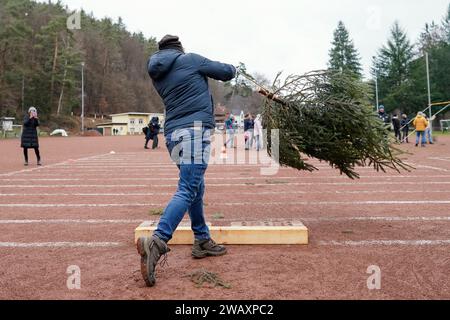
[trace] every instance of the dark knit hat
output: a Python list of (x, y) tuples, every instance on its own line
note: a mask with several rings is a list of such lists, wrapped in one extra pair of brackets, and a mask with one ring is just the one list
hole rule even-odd
[(173, 49), (185, 52), (184, 51), (183, 47), (180, 41), (178, 36), (168, 35), (167, 35), (163, 37), (158, 44), (159, 46), (159, 50), (172, 49)]

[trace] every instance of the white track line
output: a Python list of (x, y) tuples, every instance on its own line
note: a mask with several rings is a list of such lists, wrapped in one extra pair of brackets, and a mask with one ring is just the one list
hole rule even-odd
[[(112, 177), (109, 175), (104, 178), (96, 177), (98, 178), (37, 178), (33, 177), (32, 179), (28, 178), (15, 178), (1, 179), (0, 181), (4, 182), (27, 181), (48, 181), (52, 182), (73, 181), (98, 181), (103, 179), (111, 181), (134, 181), (138, 179), (142, 181), (159, 181), (162, 179), (172, 181), (178, 181), (180, 177), (154, 177), (150, 178), (142, 177), (130, 177), (124, 178)], [(317, 177), (292, 176), (274, 177), (255, 176), (237, 177), (210, 177), (206, 176), (206, 180), (230, 180), (234, 181), (262, 179), (271, 182), (276, 182), (282, 180), (299, 180), (310, 179), (314, 180), (337, 179), (349, 179), (343, 176)], [(361, 176), (360, 179), (416, 179), (418, 178), (423, 179), (450, 178), (450, 175), (425, 175), (421, 176)]]
[[(445, 222), (450, 221), (450, 216), (421, 216), (417, 217), (407, 216), (403, 217), (399, 216), (373, 217), (364, 217), (361, 216), (357, 217), (320, 217), (316, 218), (304, 217), (297, 217), (294, 219), (289, 218), (269, 219), (246, 219), (246, 222), (283, 222), (297, 220), (308, 222), (349, 222), (347, 221), (374, 222), (380, 221), (387, 222)], [(18, 219), (14, 220), (0, 220), (0, 225), (15, 225), (38, 224), (100, 224), (98, 225), (107, 224), (140, 224), (144, 220), (140, 219), (65, 219)], [(237, 219), (220, 219), (221, 222), (236, 222)], [(189, 221), (186, 218), (185, 221)]]
[(143, 219), (136, 220), (122, 219), (114, 220), (90, 219), (86, 220), (82, 219), (39, 219), (35, 220), (0, 220), (0, 225), (17, 224), (137, 224), (143, 223)]
[(437, 167), (431, 166), (422, 165), (418, 165), (417, 168), (421, 168), (434, 170), (444, 172), (450, 172), (450, 170)]
[(372, 246), (446, 246), (450, 245), (450, 240), (365, 240), (361, 241), (319, 241), (319, 245), (324, 246), (354, 246), (352, 247), (359, 246), (363, 247)]
[[(261, 186), (271, 187), (278, 186), (360, 186), (367, 185), (365, 186), (374, 185), (372, 186), (381, 185), (385, 186), (388, 185), (412, 185), (422, 187), (425, 185), (450, 185), (450, 181), (416, 181), (418, 182), (401, 181), (397, 182), (393, 181), (367, 182), (362, 182), (358, 181), (352, 182), (318, 182), (286, 183), (279, 183), (275, 182), (269, 183), (231, 183), (217, 184), (211, 183), (207, 184), (207, 187), (238, 187)], [(0, 185), (0, 188), (85, 188), (89, 187), (94, 188), (123, 188), (144, 187), (148, 187), (152, 188), (157, 187), (177, 187), (177, 184), (139, 184), (131, 185), (133, 184), (105, 185), (77, 185), (54, 184), (50, 185)], [(159, 180), (164, 180), (163, 178)]]
[[(433, 201), (429, 201), (327, 201), (306, 201), (292, 202), (288, 201), (280, 202), (255, 202), (250, 205), (254, 206), (318, 206), (356, 205), (450, 205), (450, 200), (445, 200)], [(167, 205), (167, 203), (138, 203), (94, 204), (90, 203), (84, 204), (66, 204), (56, 203), (54, 204), (0, 204), (0, 207), (11, 208), (25, 207), (26, 208), (45, 208), (72, 207), (76, 208), (81, 207), (98, 207), (102, 208), (113, 207), (163, 207)], [(213, 206), (224, 206), (228, 207), (233, 206), (249, 206), (248, 202), (233, 203), (230, 202), (226, 203), (213, 203), (208, 205)]]
[[(45, 197), (71, 197), (75, 196), (84, 197), (99, 197), (103, 196), (110, 197), (118, 196), (123, 197), (131, 197), (138, 196), (142, 197), (151, 196), (169, 196), (173, 195), (173, 192), (126, 193), (39, 193), (19, 193), (1, 193), (0, 197), (34, 196)], [(350, 194), (354, 195), (363, 194), (386, 194), (385, 190), (360, 190), (356, 191), (285, 191), (275, 192), (277, 191), (269, 192), (241, 192), (238, 194), (249, 196), (272, 195), (294, 195), (317, 194), (328, 194), (343, 195)], [(450, 192), (446, 190), (405, 190), (403, 191), (393, 190), (387, 192), (394, 194), (443, 194), (447, 194)], [(208, 194), (206, 197), (206, 201), (208, 201)]]
[[(0, 188), (54, 188), (139, 188), (143, 187), (147, 188), (152, 186), (150, 185), (56, 185), (52, 184), (54, 185), (0, 185)], [(171, 187), (176, 185), (167, 185), (167, 187)]]
[(450, 158), (444, 157), (431, 157), (428, 159), (442, 161), (446, 162), (450, 162)]
[(420, 217), (404, 216), (406, 217), (398, 216), (372, 217), (327, 217), (309, 218), (311, 217), (305, 218), (298, 218), (298, 220), (313, 222), (338, 222), (355, 221), (359, 221), (366, 222), (364, 221), (374, 222), (378, 221), (393, 222), (415, 222), (419, 221), (423, 222), (432, 221), (450, 221), (450, 216), (442, 216), (438, 217), (434, 216), (418, 216)]
[(43, 242), (29, 243), (7, 242), (0, 242), (0, 248), (96, 248), (117, 247), (123, 246), (125, 245), (117, 242)]
[[(66, 164), (67, 162), (71, 160), (66, 160), (66, 161), (58, 163), (47, 165), (41, 166), (43, 167), (38, 167), (29, 169), (25, 169), (17, 171), (0, 174), (0, 177), (7, 176), (5, 177), (12, 176), (18, 174), (28, 173), (37, 171), (41, 171), (46, 169), (53, 168)], [(91, 157), (81, 158), (82, 159), (91, 159), (98, 156), (89, 156)]]

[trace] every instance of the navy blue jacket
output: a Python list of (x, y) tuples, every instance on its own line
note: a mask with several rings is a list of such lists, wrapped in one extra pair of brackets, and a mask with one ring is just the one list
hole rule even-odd
[(409, 132), (409, 124), (410, 120), (408, 118), (406, 119), (401, 120), (401, 127), (403, 128), (402, 131)]
[(234, 66), (217, 62), (211, 61), (199, 55), (190, 53), (186, 54), (174, 49), (167, 49), (156, 52), (150, 59), (148, 65), (148, 71), (154, 86), (164, 102), (166, 108), (165, 135), (171, 134), (174, 130), (193, 127), (195, 121), (202, 121), (203, 127), (210, 128), (215, 128), (214, 105), (208, 84), (208, 78), (224, 81), (228, 81), (234, 78), (236, 74), (236, 70)]
[(250, 119), (245, 119), (244, 122), (244, 131), (253, 130), (254, 128), (254, 120)]

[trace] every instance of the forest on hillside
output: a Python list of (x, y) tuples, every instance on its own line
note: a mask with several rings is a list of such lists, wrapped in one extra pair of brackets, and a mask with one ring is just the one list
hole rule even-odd
[[(47, 119), (81, 114), (81, 89), (82, 63), (84, 63), (85, 91), (85, 114), (90, 117), (130, 111), (145, 112), (163, 112), (163, 103), (151, 84), (146, 67), (149, 56), (157, 50), (157, 41), (154, 37), (146, 38), (143, 33), (130, 33), (120, 17), (116, 22), (109, 18), (98, 19), (84, 11), (80, 13), (80, 29), (68, 29), (67, 20), (73, 13), (60, 2), (39, 3), (28, 0), (0, 0), (0, 116), (19, 116), (31, 106), (37, 106), (42, 118)], [(233, 91), (232, 85), (212, 81), (211, 86), (216, 103), (229, 107), (257, 111), (262, 100), (255, 94), (241, 89)]]

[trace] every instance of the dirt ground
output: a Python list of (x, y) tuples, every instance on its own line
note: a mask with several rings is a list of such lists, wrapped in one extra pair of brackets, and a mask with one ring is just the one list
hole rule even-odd
[[(309, 173), (283, 168), (274, 176), (261, 176), (261, 165), (210, 165), (207, 174), (206, 213), (209, 222), (219, 224), (241, 221), (259, 222), (301, 220), (310, 229), (310, 244), (306, 246), (230, 246), (228, 256), (197, 261), (190, 258), (190, 246), (173, 246), (168, 258), (169, 265), (158, 269), (157, 285), (153, 288), (146, 288), (139, 272), (139, 258), (134, 245), (134, 230), (142, 221), (156, 219), (149, 214), (150, 209), (163, 208), (176, 189), (177, 169), (171, 162), (163, 143), (157, 151), (143, 150), (143, 136), (132, 137), (46, 138), (40, 140), (44, 167), (34, 167), (34, 154), (30, 153), (30, 167), (24, 169), (19, 140), (0, 140), (0, 299), (328, 299), (450, 299), (450, 137), (440, 137), (436, 145), (416, 149), (412, 143), (401, 147), (411, 153), (405, 156), (416, 169), (410, 172), (396, 172), (378, 173), (369, 168), (360, 168), (361, 180), (351, 181), (325, 165), (315, 162), (321, 171)], [(231, 288), (197, 288), (185, 275), (202, 268), (217, 273)], [(68, 290), (68, 266), (79, 266), (81, 273), (81, 290)], [(381, 290), (368, 290), (369, 266), (378, 266), (381, 271)]]

